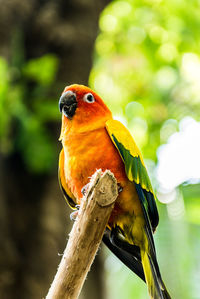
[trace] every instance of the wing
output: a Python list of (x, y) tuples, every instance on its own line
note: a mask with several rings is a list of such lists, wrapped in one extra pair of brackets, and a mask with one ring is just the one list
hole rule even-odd
[(128, 179), (135, 182), (137, 192), (140, 200), (142, 204), (143, 209), (147, 223), (150, 221), (153, 231), (155, 230), (159, 222), (159, 218), (157, 209), (155, 201), (155, 197), (149, 177), (141, 154), (139, 149), (136, 144), (133, 138), (129, 132), (123, 124), (116, 120), (111, 119), (106, 122), (106, 128), (110, 137), (120, 154), (123, 160), (125, 165), (125, 169)]
[(62, 149), (60, 153), (59, 160), (58, 176), (59, 180), (60, 187), (64, 195), (66, 201), (72, 209), (76, 209), (76, 200), (72, 193), (71, 192), (68, 187), (65, 179), (64, 168), (64, 150)]

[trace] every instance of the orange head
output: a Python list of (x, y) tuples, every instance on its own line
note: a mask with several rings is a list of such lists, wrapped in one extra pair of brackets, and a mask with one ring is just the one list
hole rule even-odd
[(62, 123), (61, 140), (65, 130), (66, 131), (85, 132), (99, 128), (104, 126), (106, 121), (112, 117), (112, 115), (110, 111), (101, 98), (93, 91), (89, 88), (83, 85), (73, 84), (74, 85), (67, 86), (64, 90), (59, 101), (59, 108), (62, 113)]

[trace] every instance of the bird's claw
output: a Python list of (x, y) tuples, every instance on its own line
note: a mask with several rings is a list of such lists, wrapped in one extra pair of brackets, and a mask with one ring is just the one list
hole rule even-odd
[(116, 185), (118, 186), (118, 193), (120, 193), (124, 190), (123, 189), (120, 184)]
[(70, 214), (70, 219), (73, 221), (75, 221), (77, 216), (78, 216), (78, 212), (80, 207), (80, 205), (75, 205), (76, 210)]
[(75, 221), (78, 215), (78, 210), (75, 211), (70, 214), (70, 220)]
[(86, 195), (88, 188), (89, 184), (85, 184), (87, 185), (83, 186), (82, 190), (81, 188), (81, 193), (84, 195)]

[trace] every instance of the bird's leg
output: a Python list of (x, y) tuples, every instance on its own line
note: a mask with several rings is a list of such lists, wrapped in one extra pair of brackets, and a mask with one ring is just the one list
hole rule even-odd
[(73, 221), (75, 221), (78, 214), (78, 211), (80, 207), (80, 205), (77, 205), (75, 206), (76, 210), (74, 212), (70, 213), (70, 219)]
[(131, 254), (134, 254), (137, 258), (137, 259), (141, 260), (140, 251), (139, 247), (128, 243), (124, 238), (122, 230), (117, 226), (111, 230), (110, 236), (110, 240), (113, 245), (118, 247), (119, 248), (120, 248)]

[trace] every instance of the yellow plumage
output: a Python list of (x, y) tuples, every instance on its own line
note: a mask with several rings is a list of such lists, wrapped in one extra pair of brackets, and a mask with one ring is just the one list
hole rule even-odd
[[(119, 121), (113, 120), (112, 115), (110, 111), (103, 102), (101, 98), (90, 89), (86, 87), (78, 85), (73, 85), (66, 88), (60, 100), (60, 110), (63, 111), (61, 137), (63, 149), (60, 155), (59, 168), (60, 183), (66, 198), (70, 205), (74, 208), (76, 204), (79, 204), (82, 198), (81, 190), (89, 181), (89, 179), (97, 169), (101, 168), (103, 171), (107, 169), (111, 170), (114, 174), (121, 189), (116, 202), (114, 209), (108, 222), (109, 236), (104, 235), (104, 240), (108, 247), (131, 269), (144, 280), (146, 280), (151, 298), (158, 299), (170, 299), (161, 277), (157, 262), (153, 237), (153, 232), (158, 224), (158, 214), (155, 201), (155, 197), (149, 177), (141, 154), (133, 138), (129, 132)], [(112, 241), (114, 236), (117, 245)]]

